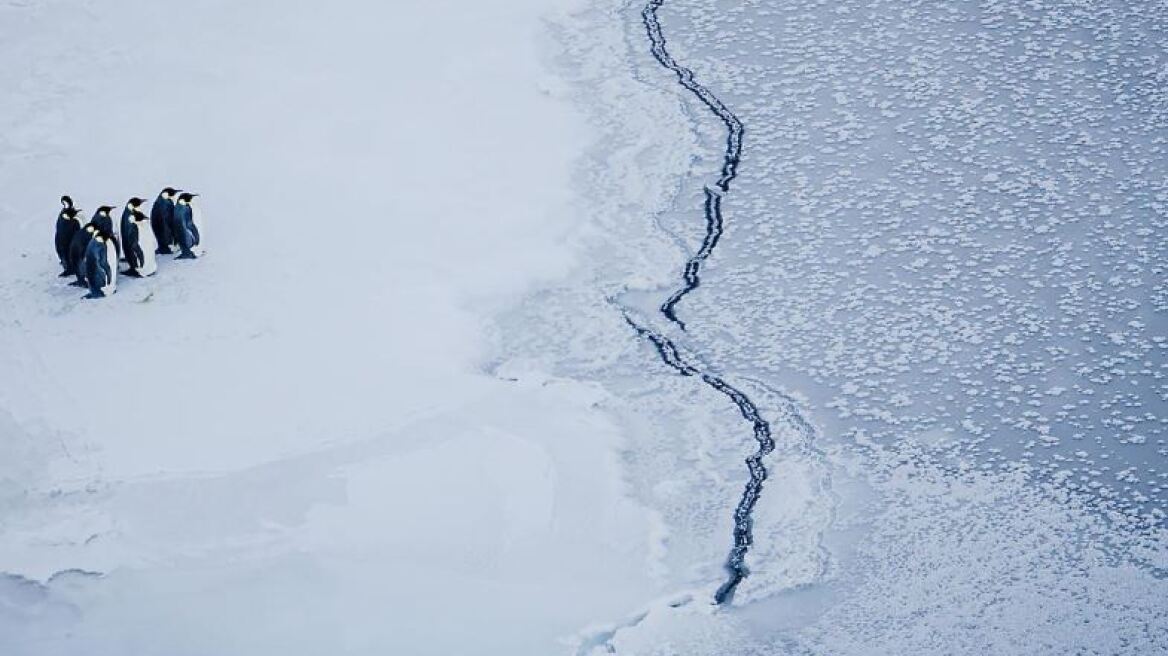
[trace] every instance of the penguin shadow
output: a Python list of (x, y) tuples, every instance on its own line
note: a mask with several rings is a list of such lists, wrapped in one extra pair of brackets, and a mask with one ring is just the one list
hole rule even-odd
[[(114, 293), (104, 298), (114, 297), (124, 302), (130, 302), (138, 304), (154, 303), (160, 299), (158, 278), (162, 271), (146, 275), (128, 273), (128, 270), (119, 271), (117, 288)], [(102, 298), (91, 300), (103, 300)]]
[(117, 285), (115, 290), (96, 297), (89, 290), (88, 285), (78, 282), (74, 276), (64, 277), (57, 273), (56, 284), (48, 283), (42, 286), (42, 290), (59, 299), (60, 303), (49, 313), (54, 316), (67, 314), (76, 308), (78, 299), (85, 301), (120, 299), (127, 302), (146, 303), (156, 300), (157, 288), (155, 281), (157, 273), (147, 276), (129, 274), (125, 268), (126, 263), (123, 259), (117, 278)]
[(118, 272), (118, 287), (113, 295), (126, 299), (130, 295), (129, 301), (140, 304), (153, 302), (157, 289), (154, 281), (158, 272), (145, 275), (138, 273), (132, 269), (124, 257), (119, 264), (126, 268)]

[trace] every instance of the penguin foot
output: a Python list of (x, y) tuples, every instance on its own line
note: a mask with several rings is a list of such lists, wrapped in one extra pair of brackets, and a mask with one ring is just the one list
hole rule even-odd
[(83, 300), (89, 300), (96, 299), (105, 298), (105, 294), (99, 291), (97, 292), (91, 292), (83, 297), (82, 296)]
[(193, 253), (182, 253), (174, 259), (180, 260), (189, 259), (197, 259), (197, 256)]
[(79, 281), (75, 281), (70, 283), (70, 286), (77, 287), (88, 287), (87, 283), (86, 283)]
[(134, 278), (143, 278), (142, 274), (135, 270), (130, 270), (124, 271), (121, 275)]
[(163, 248), (161, 247), (155, 250), (155, 254), (168, 255), (173, 254), (173, 251), (168, 248)]
[(66, 270), (59, 274), (58, 277), (62, 278), (71, 277), (75, 275), (73, 272)]

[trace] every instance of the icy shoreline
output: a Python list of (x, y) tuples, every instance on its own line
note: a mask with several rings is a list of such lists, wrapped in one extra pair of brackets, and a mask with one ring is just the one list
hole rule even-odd
[[(883, 387), (859, 374), (908, 371), (896, 355), (914, 356), (911, 347), (882, 356), (879, 348), (911, 345), (911, 335), (931, 335), (927, 325), (897, 342), (879, 332), (904, 300), (890, 292), (887, 307), (839, 292), (793, 298), (786, 288), (848, 279), (847, 253), (864, 249), (863, 222), (847, 223), (840, 215), (877, 203), (906, 202), (877, 217), (881, 225), (894, 225), (917, 207), (914, 187), (883, 186), (854, 197), (846, 184), (821, 180), (840, 157), (839, 175), (861, 187), (880, 173), (879, 167), (854, 175), (846, 148), (869, 148), (873, 158), (901, 153), (885, 140), (867, 138), (895, 125), (900, 135), (913, 125), (890, 108), (862, 115), (851, 93), (828, 94), (823, 89), (900, 74), (920, 77), (921, 87), (888, 83), (916, 102), (941, 82), (923, 72), (875, 65), (872, 79), (838, 74), (834, 51), (865, 39), (835, 42), (837, 20), (867, 36), (864, 7), (840, 7), (837, 16), (795, 3), (781, 11), (760, 2), (728, 8), (680, 1), (667, 3), (663, 15), (674, 53), (737, 109), (748, 126), (742, 169), (748, 193), (727, 200), (727, 233), (699, 291), (686, 299), (693, 347), (714, 365), (751, 374), (753, 388), (793, 391), (828, 429), (815, 454), (780, 461), (758, 513), (756, 544), (740, 608), (712, 615), (662, 604), (619, 625), (605, 640), (618, 653), (669, 653), (670, 645), (684, 644), (691, 654), (798, 653), (1052, 653), (1144, 653), (1165, 649), (1168, 635), (1163, 606), (1166, 536), (1154, 516), (1073, 490), (1075, 479), (1107, 484), (1088, 452), (1073, 454), (1087, 465), (1044, 480), (1025, 461), (933, 431), (918, 435), (901, 396), (876, 404)], [(702, 185), (690, 183), (658, 221), (678, 235), (697, 233)], [(920, 249), (917, 267), (950, 236), (921, 229), (889, 233), (898, 250)], [(820, 317), (804, 307), (811, 302), (859, 308), (868, 313), (850, 329), (871, 338), (858, 344), (823, 330), (856, 318), (842, 307)], [(931, 31), (922, 27), (922, 44), (906, 55), (907, 62), (948, 61)], [(829, 405), (807, 377), (822, 385), (829, 375), (859, 380)], [(875, 440), (860, 430), (842, 434), (838, 426), (855, 417), (884, 421), (891, 427)], [(717, 135), (704, 134), (695, 179), (716, 171)], [(977, 22), (951, 22), (946, 9), (918, 17), (976, 32)], [(910, 153), (948, 152), (941, 141), (917, 145)], [(984, 26), (975, 43), (996, 43), (1000, 36)], [(1149, 236), (1156, 217), (1150, 216), (1130, 236)], [(1024, 25), (1056, 43), (1065, 43), (1038, 29), (1039, 17)], [(985, 26), (998, 19), (1001, 8), (987, 7)], [(947, 105), (938, 97), (929, 118), (943, 115)], [(865, 290), (881, 291), (875, 267)], [(893, 14), (880, 14), (893, 32), (899, 28)], [(874, 82), (864, 98), (880, 97), (881, 87)], [(1062, 20), (1079, 8), (1051, 9)], [(1159, 460), (1147, 467), (1154, 489)], [(869, 65), (859, 51), (848, 63)], [(772, 59), (768, 46), (790, 59)], [(858, 247), (847, 230), (860, 231)], [(1001, 354), (1004, 369), (1016, 361)], [(759, 407), (780, 408), (773, 398)], [(1145, 321), (1127, 326), (1138, 334)], [(907, 296), (913, 286), (893, 287)], [(892, 49), (896, 38), (879, 42)]]
[[(777, 454), (774, 477), (760, 507), (751, 570), (739, 608), (716, 614), (694, 600), (708, 597), (718, 535), (735, 473), (718, 465), (739, 462), (747, 446), (735, 440), (733, 418), (716, 412), (717, 403), (659, 371), (648, 370), (649, 382), (634, 383), (636, 354), (602, 355), (617, 331), (576, 336), (557, 368), (566, 375), (598, 380), (618, 398), (608, 401), (640, 436), (624, 457), (636, 498), (661, 513), (663, 547), (659, 564), (674, 592), (584, 634), (580, 653), (667, 653), (676, 648), (692, 654), (856, 653), (974, 653), (990, 644), (994, 653), (1022, 653), (1023, 647), (1053, 654), (1084, 647), (1092, 653), (1142, 653), (1164, 647), (1168, 624), (1156, 600), (1164, 592), (1165, 532), (1141, 514), (1073, 490), (1065, 477), (1046, 480), (1025, 463), (954, 449), (949, 439), (908, 434), (891, 442), (829, 432), (822, 444)], [(721, 136), (703, 120), (703, 108), (686, 106), (671, 113), (664, 98), (648, 122), (620, 107), (643, 106), (654, 90), (670, 94), (668, 80), (659, 85), (636, 21), (637, 3), (622, 4), (627, 58), (644, 97), (632, 103), (638, 91), (598, 75), (582, 75), (595, 118), (610, 129), (609, 152), (659, 133), (666, 141), (661, 150), (690, 161), (683, 169), (668, 169), (666, 157), (646, 147), (639, 155), (657, 171), (685, 171), (656, 201), (601, 209), (599, 221), (617, 236), (609, 250), (638, 263), (639, 276), (622, 277), (617, 263), (598, 287), (653, 314), (657, 290), (671, 288), (668, 272), (699, 248), (701, 181), (715, 172)], [(775, 136), (764, 132), (748, 142), (744, 163), (754, 196), (733, 201), (727, 210), (733, 237), (686, 317), (700, 327), (689, 346), (709, 350), (713, 361), (744, 372), (767, 414), (784, 407), (784, 396), (797, 398), (834, 430), (839, 425), (811, 398), (798, 393), (801, 376), (783, 376), (762, 353), (782, 354), (787, 343), (770, 339), (774, 317), (761, 310), (774, 301), (756, 279), (768, 245), (787, 227), (813, 231), (812, 217), (759, 213), (764, 204), (795, 192), (759, 175), (759, 171), (799, 170), (776, 156)], [(692, 3), (666, 2), (667, 30), (683, 60), (696, 62), (751, 113), (770, 119), (758, 90), (787, 84), (799, 90), (800, 76), (746, 86), (721, 58), (767, 42), (767, 22), (750, 23), (756, 41), (735, 45), (733, 21), (749, 9), (766, 15), (763, 4), (729, 11)], [(650, 213), (655, 233), (638, 233), (610, 218), (628, 209)], [(619, 181), (600, 172), (590, 192), (603, 203)], [(839, 346), (822, 340), (813, 346), (827, 350), (838, 367)], [(727, 321), (729, 315), (761, 327), (753, 334)], [(785, 280), (800, 280), (800, 269), (775, 267)], [(774, 71), (746, 63), (743, 70), (759, 77)], [(688, 451), (692, 456), (669, 463), (667, 451)], [(899, 417), (893, 405), (879, 414), (895, 425)], [(801, 357), (818, 352), (796, 339)], [(793, 310), (791, 327), (809, 319)], [(791, 19), (814, 20), (791, 8)], [(676, 473), (688, 466), (697, 471), (686, 477)]]
[[(639, 3), (620, 2), (607, 11), (594, 10), (569, 16), (573, 30), (562, 24), (561, 31), (571, 62), (588, 62), (588, 66), (565, 64), (566, 74), (604, 137), (585, 166), (580, 195), (591, 200), (593, 222), (602, 231), (572, 284), (532, 300), (501, 326), (503, 351), (514, 353), (501, 369), (517, 376), (533, 369), (563, 377), (595, 381), (610, 393), (605, 406), (618, 416), (633, 438), (624, 451), (627, 482), (635, 498), (660, 514), (659, 545), (654, 567), (662, 582), (663, 596), (634, 609), (613, 624), (600, 623), (580, 636), (580, 654), (611, 648), (616, 640), (641, 626), (705, 616), (725, 576), (726, 553), (733, 543), (735, 507), (748, 477), (743, 461), (758, 447), (736, 404), (714, 388), (680, 377), (662, 364), (647, 341), (630, 344), (622, 306), (654, 317), (661, 292), (677, 286), (678, 267), (701, 244), (703, 221), (690, 208), (677, 203), (688, 188), (706, 178), (703, 168), (724, 140), (705, 111), (690, 108), (671, 76), (651, 56)], [(832, 495), (804, 436), (791, 428), (791, 401), (745, 380), (737, 380), (765, 402), (767, 420), (778, 421), (779, 455), (764, 458), (779, 467), (787, 480), (778, 482), (778, 495), (758, 522), (769, 540), (799, 514), (798, 531), (760, 546), (767, 555), (779, 550), (788, 558), (783, 570), (810, 582), (824, 569), (818, 535), (831, 516)], [(773, 562), (760, 567), (748, 597), (781, 590), (792, 583), (770, 572)], [(508, 326), (541, 324), (542, 341), (519, 343), (505, 338)], [(657, 632), (644, 639), (668, 639)]]

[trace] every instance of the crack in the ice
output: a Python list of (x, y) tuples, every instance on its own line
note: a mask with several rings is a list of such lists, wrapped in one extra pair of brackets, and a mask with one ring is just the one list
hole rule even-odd
[(676, 306), (686, 295), (700, 286), (700, 269), (702, 264), (714, 250), (723, 231), (723, 219), (721, 211), (721, 192), (706, 187), (705, 215), (707, 223), (707, 228), (701, 247), (686, 263), (683, 273), (685, 285), (673, 293), (660, 308), (661, 312), (684, 331), (685, 323), (676, 316)]
[[(734, 512), (733, 544), (725, 564), (728, 577), (714, 594), (714, 603), (720, 605), (732, 600), (737, 587), (750, 573), (744, 561), (753, 542), (753, 511), (759, 499), (768, 473), (762, 460), (776, 448), (770, 425), (761, 415), (756, 405), (747, 395), (718, 376), (701, 369), (684, 358), (675, 344), (665, 335), (637, 322), (625, 310), (624, 318), (639, 336), (653, 344), (663, 362), (681, 375), (696, 377), (734, 402), (744, 419), (751, 423), (758, 448), (746, 460), (750, 476)], [(700, 267), (713, 252), (723, 232), (722, 199), (736, 176), (742, 150), (744, 127), (739, 119), (711, 92), (696, 81), (693, 72), (676, 61), (668, 51), (657, 13), (665, 0), (649, 0), (641, 14), (651, 45), (652, 55), (661, 65), (675, 74), (680, 85), (697, 97), (728, 129), (721, 176), (714, 187), (706, 186), (704, 211), (706, 222), (706, 233), (700, 248), (687, 262), (683, 274), (684, 283), (660, 308), (661, 313), (685, 332), (685, 325), (675, 314), (676, 303), (700, 285)], [(809, 425), (805, 418), (791, 407), (790, 418), (796, 429), (809, 434)]]
[(730, 183), (737, 177), (737, 168), (741, 158), (744, 128), (741, 122), (717, 96), (696, 81), (692, 71), (675, 60), (666, 48), (666, 41), (657, 16), (657, 11), (663, 4), (665, 0), (651, 0), (642, 12), (642, 17), (651, 45), (651, 53), (658, 62), (677, 76), (679, 84), (693, 94), (717, 116), (727, 128), (727, 139), (723, 159), (721, 176), (716, 183), (716, 188), (706, 187), (704, 212), (707, 224), (706, 233), (700, 248), (686, 263), (683, 274), (685, 285), (670, 296), (660, 308), (661, 312), (684, 331), (686, 326), (676, 315), (676, 306), (685, 296), (699, 287), (701, 266), (714, 250), (722, 233), (724, 224), (721, 205), (722, 194), (729, 191)]
[(714, 596), (714, 603), (720, 605), (732, 600), (736, 587), (750, 574), (744, 560), (753, 542), (753, 527), (752, 512), (760, 496), (768, 472), (762, 460), (774, 450), (775, 444), (769, 423), (761, 417), (757, 407), (748, 396), (716, 375), (703, 371), (686, 360), (673, 342), (663, 335), (637, 322), (625, 311), (624, 317), (629, 326), (640, 336), (648, 340), (656, 349), (662, 361), (681, 375), (697, 377), (709, 386), (730, 398), (738, 408), (743, 418), (752, 423), (755, 439), (758, 444), (758, 449), (745, 460), (751, 475), (734, 512), (734, 542), (725, 564), (728, 574), (727, 580), (719, 587)]

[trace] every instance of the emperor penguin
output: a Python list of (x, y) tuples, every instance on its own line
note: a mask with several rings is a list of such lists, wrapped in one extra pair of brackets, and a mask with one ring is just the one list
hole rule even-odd
[(119, 243), (122, 247), (121, 258), (124, 261), (128, 260), (126, 251), (128, 247), (125, 244), (125, 235), (127, 227), (132, 220), (133, 212), (141, 207), (145, 201), (137, 197), (131, 197), (124, 207), (118, 224), (116, 233)]
[(69, 246), (69, 263), (72, 272), (76, 277), (76, 281), (69, 283), (73, 286), (86, 287), (85, 258), (88, 246), (98, 230), (97, 226), (91, 221), (75, 234)]
[(59, 277), (67, 277), (75, 274), (71, 265), (69, 255), (69, 248), (73, 238), (83, 227), (81, 211), (74, 207), (72, 199), (68, 196), (61, 196), (62, 208), (57, 217), (55, 233), (55, 249), (63, 270)]
[(121, 248), (116, 236), (113, 219), (111, 213), (115, 208), (111, 206), (102, 206), (97, 209), (91, 222), (102, 232), (106, 234), (108, 239), (113, 243), (116, 253), (120, 258)]
[(166, 187), (160, 193), (152, 205), (150, 216), (151, 227), (158, 246), (156, 253), (161, 254), (169, 254), (173, 252), (172, 248), (176, 243), (176, 239), (172, 231), (174, 220), (175, 197), (178, 192), (174, 188)]
[(96, 233), (87, 246), (84, 264), (89, 289), (89, 293), (82, 298), (89, 299), (103, 298), (116, 292), (118, 269), (118, 259), (117, 250), (113, 242), (113, 235), (103, 229), (98, 229)]
[(175, 220), (174, 224), (181, 253), (176, 259), (194, 259), (203, 252), (201, 212), (192, 200), (199, 194), (187, 193), (181, 193), (176, 203), (174, 213)]
[(135, 205), (131, 210), (128, 204), (130, 215), (129, 221), (123, 216), (122, 233), (122, 240), (125, 253), (125, 258), (129, 267), (125, 274), (132, 277), (146, 277), (154, 274), (157, 270), (156, 252), (157, 244), (150, 223), (150, 219)]

